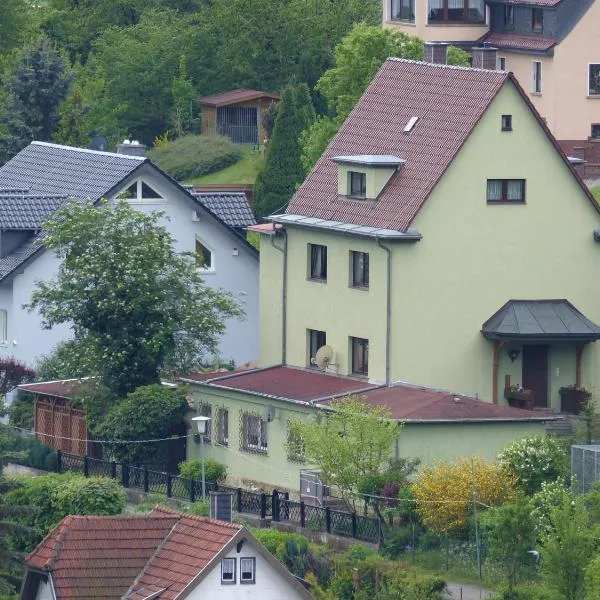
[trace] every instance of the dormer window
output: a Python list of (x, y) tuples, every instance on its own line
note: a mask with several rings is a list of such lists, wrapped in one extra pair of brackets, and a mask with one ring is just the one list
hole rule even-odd
[(360, 198), (366, 198), (366, 174), (358, 172), (351, 171), (349, 172), (350, 184), (350, 196)]
[(405, 163), (404, 159), (390, 155), (352, 155), (332, 157), (332, 160), (338, 164), (338, 194), (352, 199), (367, 200), (376, 200), (395, 172)]

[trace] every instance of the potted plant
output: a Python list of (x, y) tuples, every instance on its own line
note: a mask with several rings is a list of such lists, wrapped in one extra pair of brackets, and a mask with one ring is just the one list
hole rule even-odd
[(591, 397), (591, 392), (590, 392), (584, 388), (573, 385), (559, 388), (559, 392), (561, 397), (561, 412), (564, 412), (578, 415)]

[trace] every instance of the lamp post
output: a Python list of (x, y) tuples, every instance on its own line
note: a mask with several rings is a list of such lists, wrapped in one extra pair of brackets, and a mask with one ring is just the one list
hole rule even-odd
[(211, 420), (210, 417), (202, 416), (192, 417), (192, 421), (196, 422), (201, 442), (200, 450), (201, 458), (202, 491), (203, 501), (206, 497), (205, 469), (204, 448), (204, 437), (206, 434), (208, 423)]

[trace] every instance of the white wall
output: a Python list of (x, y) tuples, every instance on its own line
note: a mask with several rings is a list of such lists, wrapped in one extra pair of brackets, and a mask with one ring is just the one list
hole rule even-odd
[(40, 580), (35, 598), (35, 600), (53, 600), (54, 596), (53, 596), (51, 584), (49, 578), (44, 581)]
[[(231, 292), (246, 314), (243, 320), (231, 319), (226, 324), (226, 330), (219, 343), (219, 353), (222, 360), (234, 360), (237, 366), (258, 357), (258, 278), (259, 268), (258, 257), (236, 235), (209, 216), (203, 216), (196, 222), (192, 220), (193, 211), (198, 208), (197, 204), (178, 188), (147, 166), (138, 172), (148, 184), (167, 200), (148, 204), (135, 204), (136, 208), (144, 212), (163, 211), (168, 218), (164, 222), (176, 239), (176, 249), (180, 252), (194, 252), (196, 235), (215, 253), (215, 272), (202, 274), (207, 286)], [(7, 310), (8, 345), (0, 346), (0, 356), (14, 356), (22, 362), (34, 366), (40, 356), (49, 353), (58, 342), (71, 337), (70, 327), (65, 325), (54, 327), (50, 330), (42, 330), (40, 314), (28, 312), (21, 307), (29, 301), (36, 280), (48, 280), (57, 274), (59, 261), (52, 253), (43, 251), (12, 280), (0, 284), (0, 309)], [(125, 180), (123, 188), (130, 186), (130, 180)]]
[[(221, 562), (217, 563), (207, 575), (188, 596), (189, 600), (220, 599), (218, 598), (229, 599), (260, 598), (260, 600), (293, 600), (302, 598), (298, 591), (293, 587), (246, 541), (238, 555), (235, 547), (227, 554), (227, 558), (236, 558), (236, 584), (221, 584)], [(239, 584), (239, 578), (240, 558), (256, 557), (256, 569), (255, 584)]]

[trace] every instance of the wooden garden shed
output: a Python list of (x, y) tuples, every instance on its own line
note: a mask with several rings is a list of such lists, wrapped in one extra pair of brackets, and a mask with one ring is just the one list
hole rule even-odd
[(206, 135), (220, 134), (229, 137), (234, 143), (258, 145), (263, 144), (267, 136), (264, 126), (264, 114), (271, 104), (278, 102), (281, 98), (278, 94), (249, 89), (238, 89), (218, 94), (201, 98), (197, 101), (202, 105), (202, 133)]

